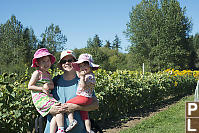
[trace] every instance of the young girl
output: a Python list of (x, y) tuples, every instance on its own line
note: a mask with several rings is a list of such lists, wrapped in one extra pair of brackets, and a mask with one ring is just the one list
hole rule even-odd
[[(77, 90), (76, 94), (78, 95), (66, 102), (69, 103), (70, 103), (82, 105), (87, 105), (92, 103), (92, 98), (94, 87), (96, 82), (95, 77), (92, 71), (95, 70), (97, 70), (99, 67), (100, 66), (95, 64), (94, 65), (93, 60), (91, 55), (86, 53), (87, 54), (81, 54), (79, 57), (77, 62), (72, 63), (73, 68), (77, 71), (77, 74), (80, 79)], [(85, 126), (88, 133), (94, 133), (91, 129), (91, 123), (88, 116), (88, 112), (86, 111), (80, 111), (81, 116), (82, 118), (85, 122)], [(66, 128), (66, 132), (71, 130), (77, 123), (73, 116), (73, 112), (72, 112), (68, 114), (69, 121), (70, 123), (67, 129)]]
[[(47, 115), (49, 112), (52, 106), (53, 106), (56, 104), (61, 104), (56, 101), (49, 92), (50, 90), (54, 89), (54, 85), (52, 81), (51, 77), (48, 71), (51, 66), (55, 61), (56, 60), (54, 56), (45, 48), (40, 48), (42, 49), (39, 49), (35, 52), (34, 57), (32, 61), (32, 66), (30, 67), (34, 67), (39, 68), (35, 71), (34, 71), (28, 85), (28, 89), (30, 89), (31, 90), (32, 98), (34, 104), (37, 110), (43, 117)], [(56, 133), (63, 133), (64, 131), (64, 123), (63, 121), (64, 117), (61, 113), (54, 116), (53, 117), (51, 121), (50, 133), (55, 133), (57, 127), (58, 125), (58, 132)]]

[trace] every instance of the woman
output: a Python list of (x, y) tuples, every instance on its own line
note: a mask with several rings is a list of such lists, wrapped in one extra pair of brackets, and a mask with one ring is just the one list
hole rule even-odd
[[(90, 111), (98, 109), (98, 105), (99, 106), (97, 98), (94, 95), (93, 98), (93, 102), (89, 105), (79, 105), (70, 103), (66, 103), (68, 100), (76, 96), (76, 92), (78, 84), (79, 79), (76, 74), (76, 72), (73, 68), (72, 66), (72, 62), (76, 61), (76, 58), (73, 52), (74, 51), (68, 50), (61, 52), (61, 56), (60, 59), (58, 63), (58, 67), (65, 72), (64, 73), (64, 74), (60, 76), (58, 76), (53, 79), (55, 86), (55, 87), (52, 93), (53, 93), (54, 98), (58, 100), (58, 101), (62, 103), (62, 104), (61, 108), (59, 105), (55, 106), (50, 110), (50, 114), (54, 114), (61, 113), (59, 112), (65, 113), (64, 121), (64, 125), (65, 129), (67, 127), (69, 123), (68, 118), (66, 115), (68, 112), (73, 111), (74, 111), (74, 117), (78, 122), (78, 124), (69, 132), (72, 133), (86, 133), (85, 127), (78, 110), (86, 111)], [(50, 122), (52, 117), (53, 116), (49, 115), (47, 117), (47, 122), (45, 130), (45, 133), (49, 133), (50, 131)]]

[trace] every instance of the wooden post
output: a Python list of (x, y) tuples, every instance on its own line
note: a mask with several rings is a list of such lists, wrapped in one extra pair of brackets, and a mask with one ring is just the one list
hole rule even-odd
[(143, 78), (144, 76), (144, 62), (142, 68), (143, 66)]

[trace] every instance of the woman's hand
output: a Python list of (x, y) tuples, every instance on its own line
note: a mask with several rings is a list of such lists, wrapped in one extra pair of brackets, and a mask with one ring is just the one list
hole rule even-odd
[(64, 113), (68, 112), (72, 112), (79, 109), (78, 108), (79, 105), (74, 104), (70, 103), (65, 103), (63, 104), (62, 105), (62, 109)]
[(91, 111), (95, 110), (99, 108), (99, 103), (96, 97), (93, 97), (93, 100), (91, 104), (89, 105), (81, 105), (70, 103), (66, 103), (62, 104), (62, 106), (63, 112), (61, 113), (65, 113), (77, 110), (86, 111)]
[(49, 113), (53, 115), (61, 113), (62, 111), (61, 103), (58, 103), (53, 106), (51, 107), (53, 108), (51, 108)]

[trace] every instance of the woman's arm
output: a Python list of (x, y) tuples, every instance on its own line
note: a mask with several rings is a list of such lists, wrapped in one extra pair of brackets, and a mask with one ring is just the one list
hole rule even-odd
[(62, 106), (62, 111), (65, 112), (73, 111), (77, 110), (86, 111), (93, 111), (99, 108), (99, 103), (96, 97), (93, 97), (92, 103), (88, 105), (80, 105), (69, 103), (64, 103)]

